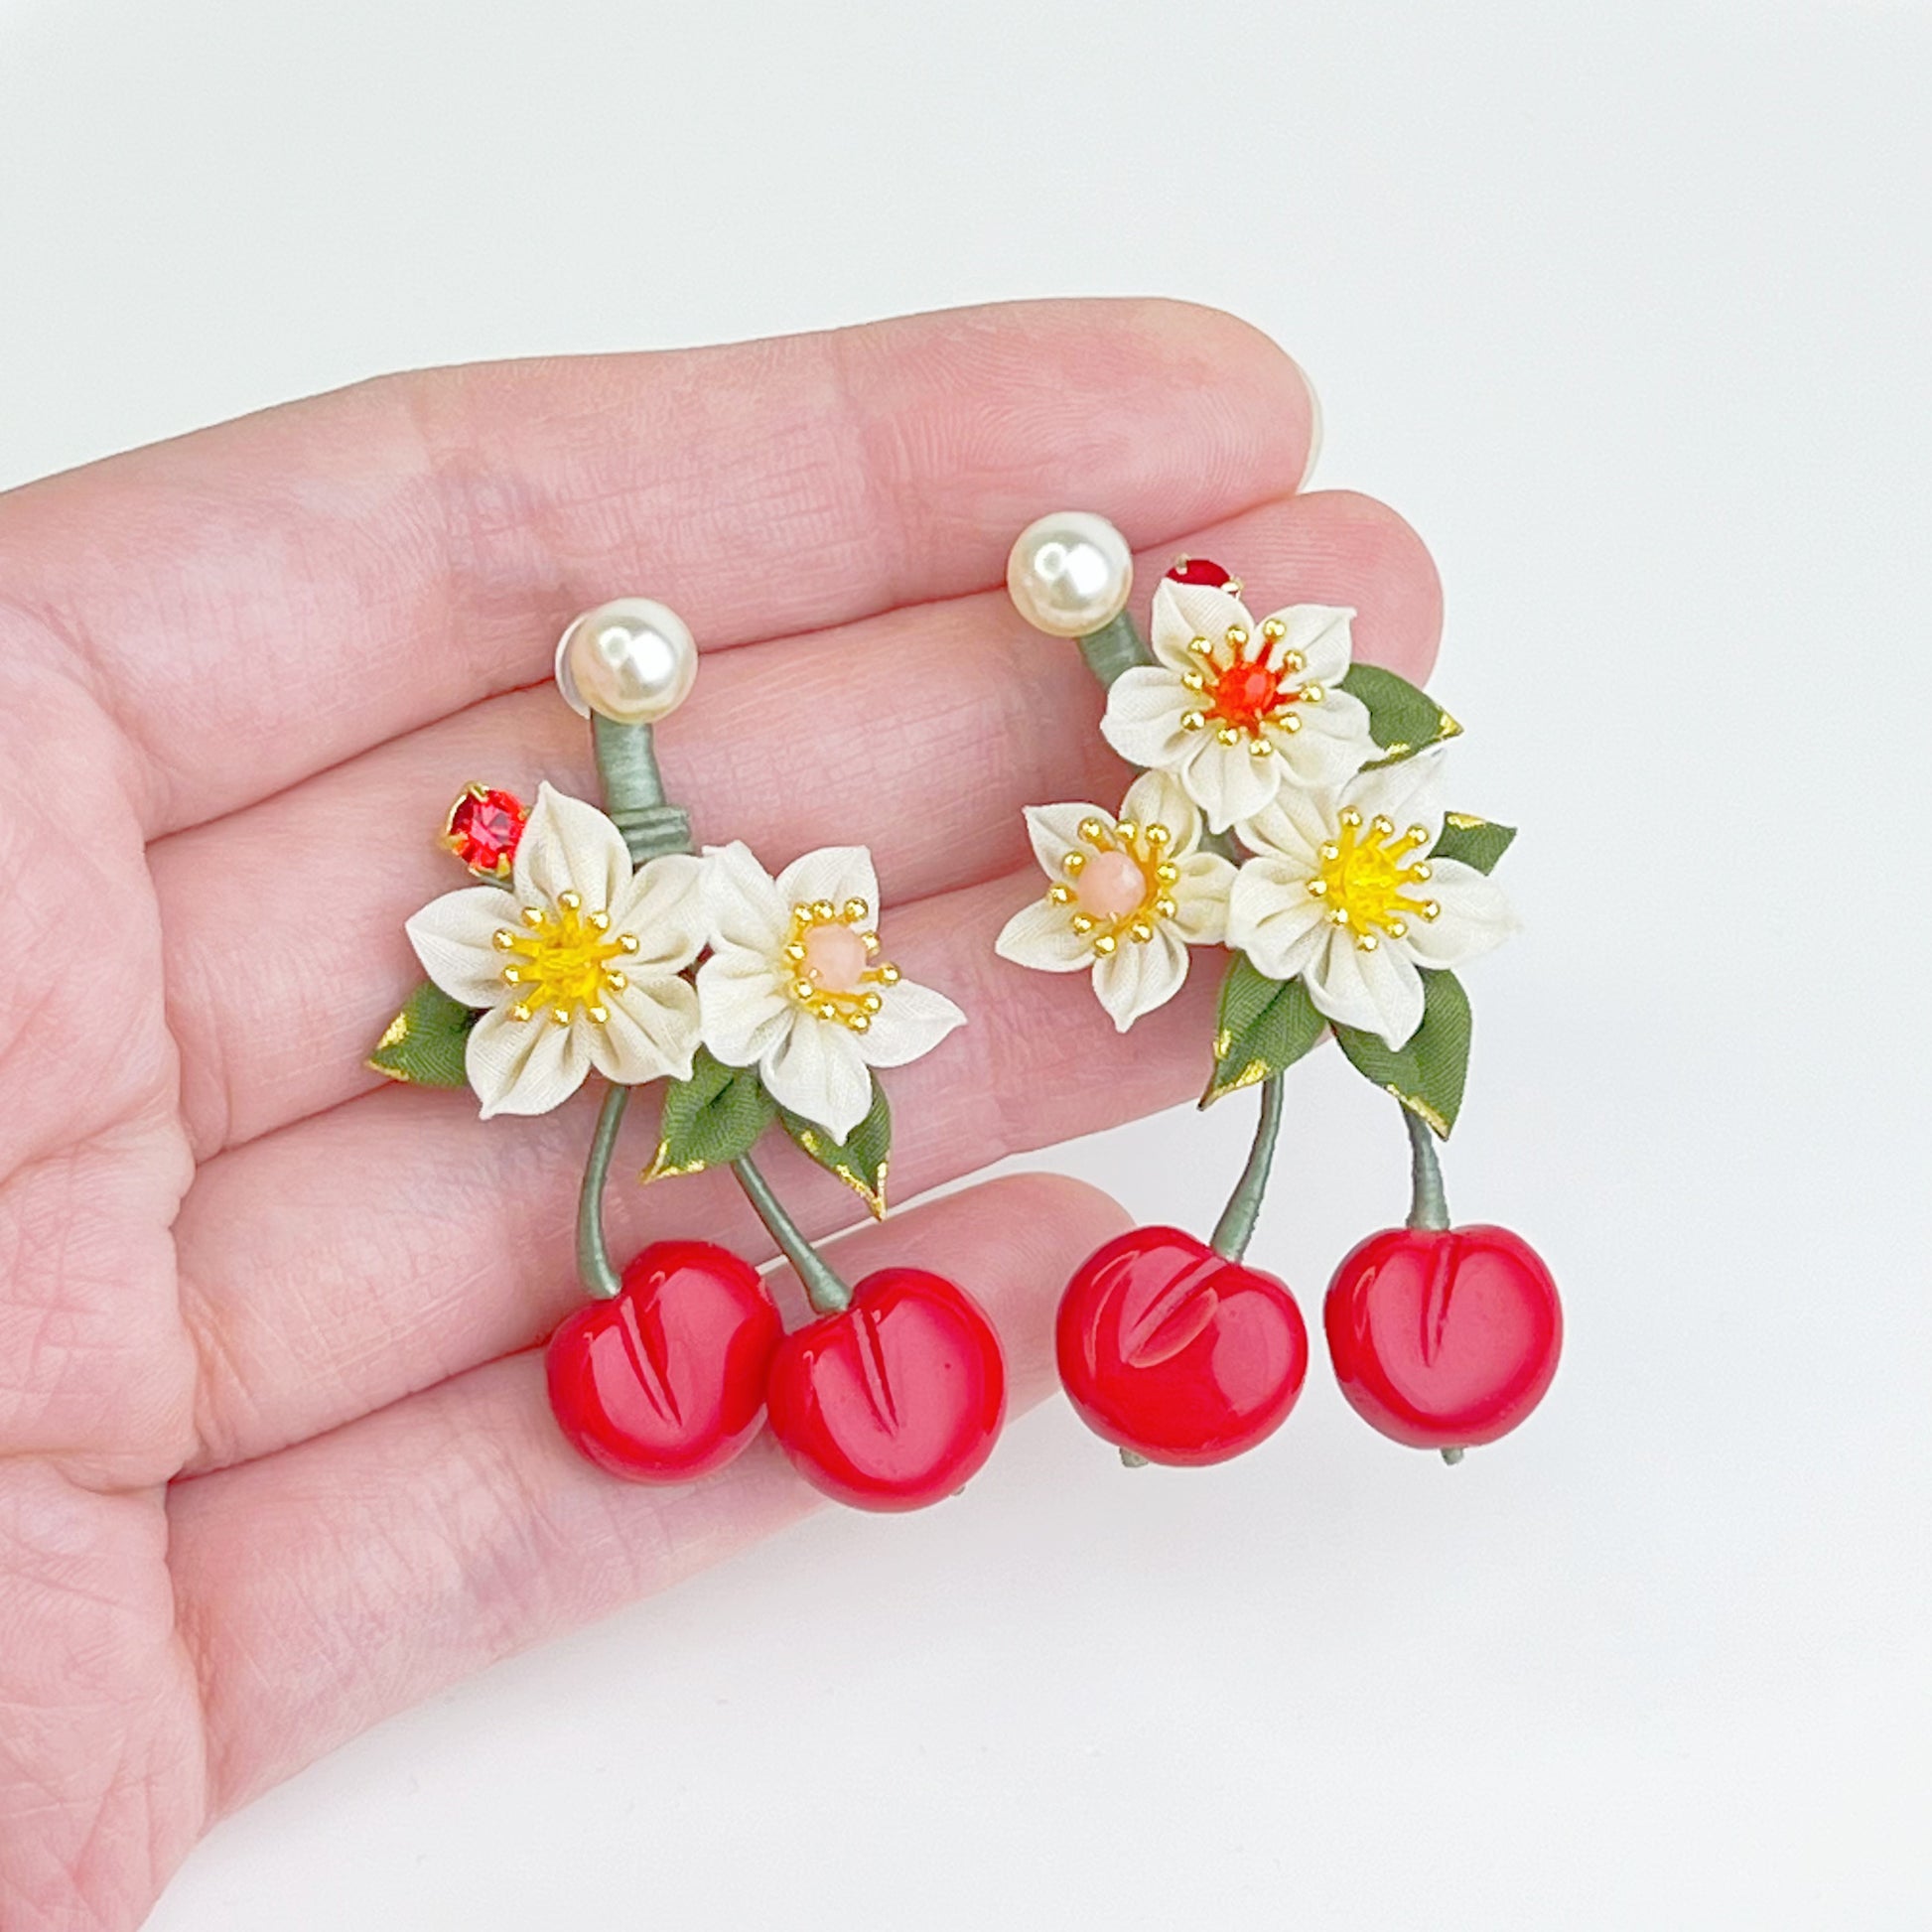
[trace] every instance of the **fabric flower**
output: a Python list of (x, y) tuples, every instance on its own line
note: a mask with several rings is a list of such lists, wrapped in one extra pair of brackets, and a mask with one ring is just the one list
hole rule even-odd
[(1424, 986), (1418, 968), (1449, 968), (1492, 949), (1516, 928), (1505, 897), (1488, 877), (1459, 861), (1430, 858), (1445, 823), (1440, 795), (1442, 757), (1438, 753), (1362, 772), (1342, 787), (1312, 793), (1285, 786), (1272, 806), (1238, 826), (1240, 837), (1258, 854), (1241, 868), (1229, 897), (1227, 940), (1263, 973), (1280, 981), (1302, 976), (1313, 1006), (1331, 1021), (1381, 1035), (1392, 1049), (1408, 1043), (1424, 1018)]
[(700, 860), (690, 855), (660, 856), (633, 871), (622, 834), (602, 811), (544, 784), (517, 845), (508, 889), (483, 885), (439, 897), (408, 921), (406, 931), (428, 975), (441, 990), (462, 1004), (486, 1010), (468, 1035), (465, 1066), (484, 1115), (545, 1113), (571, 1097), (593, 1067), (618, 1084), (636, 1085), (662, 1075), (688, 1079), (699, 1038), (697, 996), (680, 972), (694, 962), (706, 939)]
[(1091, 967), (1093, 989), (1120, 1032), (1174, 997), (1186, 978), (1189, 946), (1218, 944), (1224, 937), (1227, 897), (1236, 870), (1225, 858), (1200, 850), (1203, 818), (1175, 777), (1149, 770), (1128, 789), (1119, 820), (1089, 803), (1065, 803), (1026, 810), (1035, 853), (1052, 884), (1044, 897), (1012, 916), (995, 942), (999, 955), (1018, 964), (1045, 971), (1070, 972)]
[(1129, 669), (1112, 684), (1101, 731), (1115, 751), (1135, 764), (1174, 772), (1216, 832), (1267, 808), (1285, 784), (1308, 787), (1339, 784), (1376, 755), (1366, 706), (1339, 685), (1350, 664), (1352, 610), (1314, 605), (1290, 606), (1256, 622), (1240, 599), (1221, 587), (1163, 580), (1155, 596), (1150, 633), (1156, 664)]
[(772, 879), (741, 841), (705, 854), (705, 895), (713, 951), (697, 975), (704, 1043), (718, 1060), (734, 1066), (757, 1065), (766, 1090), (781, 1105), (843, 1142), (872, 1107), (872, 1068), (904, 1065), (929, 1051), (966, 1017), (949, 999), (902, 976), (880, 956), (874, 917), (879, 892), (871, 854), (861, 847), (828, 848), (806, 854)]

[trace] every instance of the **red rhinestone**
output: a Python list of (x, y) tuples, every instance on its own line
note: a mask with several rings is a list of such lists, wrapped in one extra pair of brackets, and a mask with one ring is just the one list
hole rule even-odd
[(529, 810), (517, 797), (507, 791), (473, 785), (467, 788), (453, 806), (446, 823), (445, 841), (463, 863), (478, 875), (501, 879), (508, 877)]
[(1181, 558), (1166, 573), (1169, 579), (1179, 583), (1220, 588), (1231, 582), (1231, 574), (1216, 562), (1202, 558)]

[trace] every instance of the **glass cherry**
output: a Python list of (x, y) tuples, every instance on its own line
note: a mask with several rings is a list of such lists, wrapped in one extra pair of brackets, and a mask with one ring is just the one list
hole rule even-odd
[(985, 1464), (1004, 1421), (1006, 1377), (1001, 1345), (988, 1318), (969, 1295), (941, 1276), (915, 1268), (891, 1268), (863, 1278), (843, 1311), (822, 1315), (784, 1338), (772, 1363), (766, 1396), (772, 1433), (804, 1479), (841, 1502), (872, 1511), (909, 1511), (950, 1495)]
[(782, 1323), (757, 1269), (729, 1250), (700, 1240), (656, 1242), (629, 1262), (617, 1298), (590, 1302), (565, 1318), (553, 1334), (545, 1356), (550, 1401), (563, 1434), (583, 1455), (611, 1473), (640, 1482), (682, 1482), (724, 1466), (744, 1448), (760, 1424), (770, 1363), (782, 1337)]
[(1341, 1263), (1325, 1296), (1324, 1328), (1336, 1376), (1348, 1402), (1371, 1426), (1400, 1443), (1449, 1452), (1492, 1442), (1518, 1426), (1540, 1402), (1557, 1370), (1564, 1324), (1556, 1285), (1546, 1265), (1521, 1237), (1498, 1226), (1472, 1225), (1454, 1228), (1412, 1226), (1381, 1231), (1358, 1245)]
[(1282, 1424), (1302, 1391), (1310, 1353), (1306, 1326), (1293, 1295), (1278, 1278), (1222, 1255), (1189, 1234), (1170, 1226), (1132, 1229), (1096, 1251), (1077, 1271), (1062, 1296), (1056, 1325), (1056, 1353), (1061, 1380), (1077, 1412), (1097, 1435), (1152, 1461), (1177, 1465), (1214, 1464), (1252, 1449)]

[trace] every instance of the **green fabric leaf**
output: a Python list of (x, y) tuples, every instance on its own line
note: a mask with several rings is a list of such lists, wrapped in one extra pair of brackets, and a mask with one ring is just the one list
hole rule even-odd
[(1333, 1029), (1343, 1052), (1359, 1072), (1397, 1098), (1444, 1139), (1449, 1136), (1462, 1102), (1473, 1026), (1467, 996), (1452, 972), (1421, 969), (1425, 990), (1425, 1016), (1415, 1035), (1400, 1049), (1392, 1050), (1378, 1035), (1340, 1026)]
[(1301, 1058), (1317, 1043), (1327, 1023), (1315, 1010), (1300, 977), (1284, 983), (1265, 976), (1238, 952), (1231, 959), (1220, 990), (1214, 1040), (1215, 1070), (1199, 1104), (1204, 1107), (1229, 1094), (1274, 1075)]
[(861, 1195), (876, 1219), (884, 1219), (887, 1210), (886, 1189), (892, 1139), (892, 1117), (886, 1094), (875, 1073), (872, 1083), (872, 1101), (868, 1113), (843, 1142), (836, 1141), (822, 1128), (786, 1110), (779, 1110), (785, 1129), (799, 1148)]
[(1341, 680), (1341, 688), (1360, 700), (1368, 709), (1371, 735), (1385, 755), (1365, 768), (1392, 764), (1461, 733), (1461, 726), (1422, 690), (1399, 675), (1378, 666), (1358, 662), (1351, 665)]
[(1455, 860), (1486, 874), (1490, 873), (1516, 837), (1516, 829), (1468, 814), (1449, 812), (1445, 815), (1443, 832), (1429, 856)]
[(667, 1084), (660, 1115), (658, 1148), (643, 1177), (646, 1181), (726, 1166), (749, 1152), (777, 1110), (754, 1067), (731, 1067), (719, 1061), (706, 1049), (697, 1050), (690, 1079)]
[(427, 980), (411, 996), (383, 1033), (366, 1063), (372, 1069), (398, 1082), (445, 1088), (461, 1088), (468, 1084), (465, 1057), (468, 1035), (482, 1015), (479, 1011), (460, 1004)]

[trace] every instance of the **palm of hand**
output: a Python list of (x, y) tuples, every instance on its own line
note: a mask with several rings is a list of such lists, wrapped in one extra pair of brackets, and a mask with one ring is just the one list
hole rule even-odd
[[(743, 837), (775, 860), (810, 844), (871, 839), (885, 880), (894, 956), (965, 1005), (974, 1024), (899, 1081), (898, 1192), (1183, 1098), (1197, 1083), (1211, 972), (1120, 1048), (1084, 988), (998, 966), (990, 937), (1032, 887), (1019, 807), (1058, 797), (1114, 801), (1125, 779), (1090, 729), (1099, 704), (1075, 655), (1025, 632), (996, 587), (1011, 535), (1045, 507), (1090, 502), (1159, 551), (1218, 551), (1287, 596), (1357, 606), (1363, 652), (1419, 675), (1437, 635), (1434, 571), (1399, 518), (1359, 496), (1298, 495), (1311, 409), (1292, 363), (1227, 318), (1163, 305), (1063, 304), (977, 312), (727, 351), (459, 371), (374, 383), (0, 496), (0, 840), (12, 964), (0, 1002), (0, 1924), (132, 1927), (207, 1824), (335, 1743), (492, 1658), (668, 1583), (804, 1511), (809, 1495), (765, 1445), (676, 1498), (615, 1482), (574, 1459), (548, 1423), (533, 1345), (574, 1299), (569, 1224), (588, 1115), (480, 1125), (467, 1098), (384, 1088), (361, 1055), (415, 976), (400, 924), (452, 878), (429, 833), (464, 778), (592, 791), (584, 735), (547, 690), (547, 641), (571, 611), (626, 589), (668, 597), (715, 655), (663, 745), (668, 777), (709, 835)], [(1110, 1200), (1069, 1182), (1028, 1176), (961, 1193), (855, 1237), (877, 1259), (928, 1260), (973, 1287), (1002, 1322), (1022, 1395), (1045, 1385), (1045, 1309), (1071, 1266), (1124, 1219)], [(763, 1236), (709, 1174), (611, 1202), (619, 1255), (659, 1233), (703, 1232), (763, 1260)], [(839, 1226), (849, 1197), (801, 1169), (784, 1179), (808, 1226)]]

